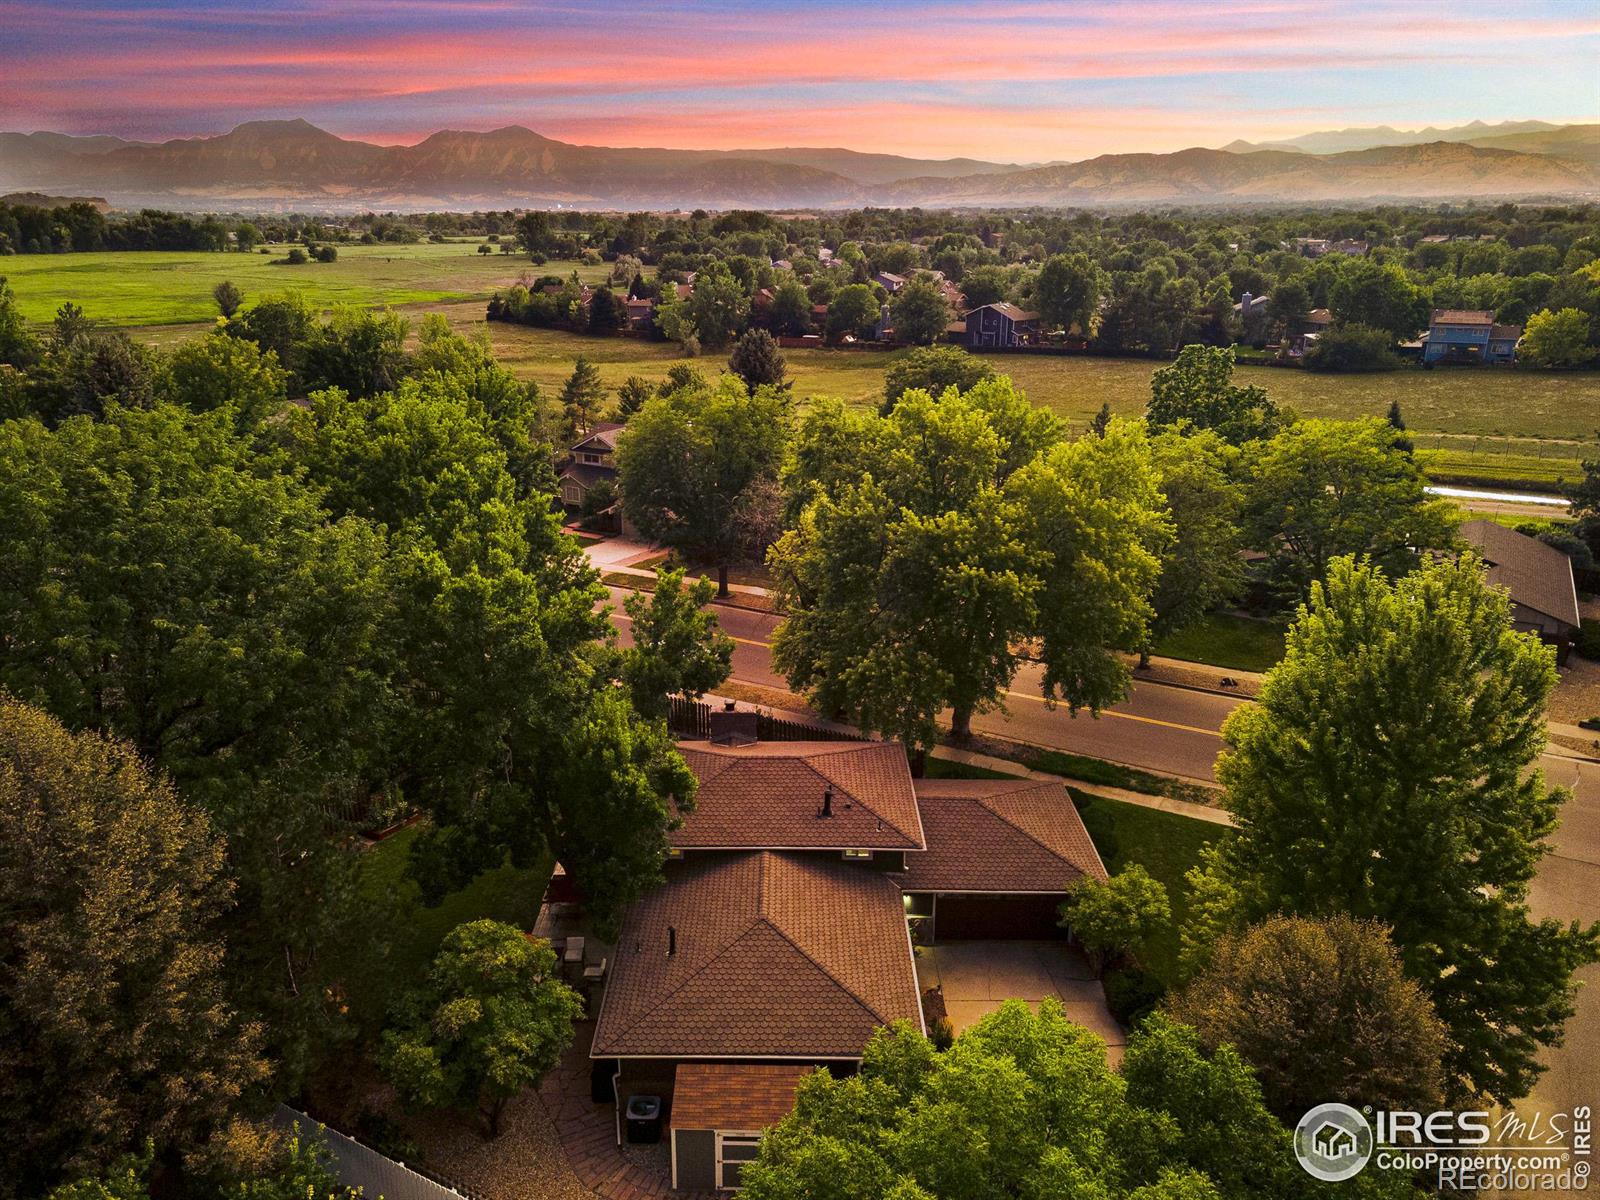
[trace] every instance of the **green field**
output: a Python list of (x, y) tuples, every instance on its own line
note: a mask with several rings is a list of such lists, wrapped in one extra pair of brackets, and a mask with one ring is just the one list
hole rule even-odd
[[(1600, 373), (1544, 373), (1497, 370), (1409, 370), (1377, 375), (1320, 375), (1293, 369), (1240, 367), (1235, 378), (1264, 387), (1274, 399), (1308, 417), (1384, 416), (1396, 397), (1431, 474), (1441, 477), (1552, 484), (1559, 478), (1576, 478), (1582, 457), (1594, 454), (1593, 436), (1600, 427)], [(498, 357), (516, 372), (547, 387), (559, 387), (580, 352), (597, 365), (605, 382), (613, 388), (631, 374), (660, 378), (674, 363), (687, 362), (710, 374), (723, 368), (721, 355), (686, 360), (671, 343), (588, 337), (557, 331), (496, 324), (489, 328)], [(1081, 429), (1106, 402), (1120, 415), (1141, 413), (1150, 395), (1150, 376), (1160, 364), (1146, 360), (1013, 355), (992, 358), (997, 369), (1010, 375), (1034, 402), (1054, 410)], [(833, 397), (859, 403), (876, 402), (881, 396), (883, 371), (902, 351), (796, 349), (784, 351), (798, 398)], [(482, 324), (477, 305), (450, 305), (443, 308), (458, 326)]]
[[(287, 247), (271, 247), (271, 253), (119, 252), (12, 256), (0, 261), (0, 275), (8, 277), (26, 319), (46, 323), (67, 300), (77, 304), (93, 319), (118, 326), (158, 326), (211, 321), (218, 315), (210, 292), (218, 281), (231, 280), (251, 298), (267, 292), (296, 289), (322, 309), (342, 302), (364, 306), (401, 305), (484, 297), (513, 282), (524, 272), (567, 274), (579, 264), (555, 261), (534, 269), (524, 256), (478, 255), (475, 242), (454, 242), (441, 244), (338, 246), (338, 261), (290, 266), (279, 262)], [(604, 266), (579, 267), (586, 280), (604, 278)]]

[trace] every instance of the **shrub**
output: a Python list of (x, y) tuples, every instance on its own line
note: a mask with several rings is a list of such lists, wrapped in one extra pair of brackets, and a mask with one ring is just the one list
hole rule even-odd
[(290, 248), (284, 261), (290, 265), (301, 265), (307, 263), (309, 259), (304, 249), (298, 246)]
[(337, 248), (331, 245), (322, 245), (314, 248), (312, 254), (319, 263), (330, 263), (337, 260)]
[(1132, 965), (1109, 970), (1102, 980), (1108, 1009), (1121, 1025), (1130, 1026), (1150, 1013), (1165, 997), (1166, 989), (1156, 977), (1143, 969)]
[(1389, 332), (1360, 325), (1348, 325), (1330, 329), (1321, 334), (1305, 355), (1304, 364), (1308, 370), (1327, 372), (1373, 372), (1394, 370), (1401, 364), (1393, 349), (1393, 340)]

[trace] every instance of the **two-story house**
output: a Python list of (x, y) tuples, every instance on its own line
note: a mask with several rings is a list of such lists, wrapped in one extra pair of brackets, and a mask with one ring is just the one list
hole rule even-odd
[(582, 507), (587, 492), (600, 480), (607, 480), (614, 484), (617, 476), (615, 457), (617, 438), (623, 426), (612, 422), (599, 422), (570, 447), (567, 461), (561, 468), (558, 478), (561, 501), (564, 507), (575, 510)]
[(1029, 780), (913, 780), (902, 747), (882, 742), (791, 742), (755, 740), (755, 713), (714, 712), (709, 740), (683, 741), (681, 751), (700, 783), (694, 808), (672, 834), (664, 881), (630, 908), (615, 946), (590, 1050), (596, 1082), (606, 1082), (620, 1114), (633, 1096), (660, 1098), (668, 1131), (674, 1187), (704, 1191), (735, 1186), (765, 1127), (783, 1117), (806, 1070), (853, 1072), (874, 1029), (902, 1020), (925, 1030), (913, 940), (1063, 937), (1056, 910), (1073, 881), (1106, 873), (1072, 802), (1060, 785)]
[(965, 314), (965, 343), (971, 348), (1004, 348), (1036, 344), (1039, 338), (1040, 327), (1038, 314), (1025, 311), (1008, 302), (1000, 301), (972, 309)]
[(1440, 363), (1475, 365), (1493, 363), (1508, 364), (1514, 361), (1516, 345), (1523, 333), (1521, 326), (1495, 324), (1493, 312), (1485, 310), (1442, 310), (1432, 311), (1428, 331), (1422, 336), (1422, 361), (1426, 366)]

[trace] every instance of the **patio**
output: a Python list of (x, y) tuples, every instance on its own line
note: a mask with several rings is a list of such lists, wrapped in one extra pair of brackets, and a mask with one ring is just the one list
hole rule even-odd
[(1090, 1029), (1107, 1042), (1109, 1061), (1119, 1063), (1126, 1044), (1126, 1033), (1108, 1011), (1102, 987), (1079, 947), (1057, 941), (959, 941), (918, 947), (916, 967), (921, 989), (940, 987), (948, 1016), (957, 1035), (1000, 1007), (1005, 999), (1022, 999), (1035, 1008), (1043, 998), (1059, 999), (1071, 1020)]

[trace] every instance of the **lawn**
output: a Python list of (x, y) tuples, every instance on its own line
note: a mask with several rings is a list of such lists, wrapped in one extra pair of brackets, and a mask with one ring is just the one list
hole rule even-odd
[(338, 261), (290, 266), (279, 262), (287, 248), (271, 247), (271, 253), (159, 252), (115, 252), (12, 256), (0, 263), (0, 273), (9, 279), (25, 319), (48, 322), (61, 304), (71, 300), (96, 320), (119, 326), (159, 326), (212, 321), (218, 315), (210, 291), (221, 280), (232, 280), (250, 299), (271, 291), (300, 290), (319, 309), (343, 302), (364, 306), (399, 305), (483, 298), (526, 273), (566, 275), (576, 267), (587, 281), (604, 279), (606, 267), (556, 261), (534, 269), (524, 256), (479, 255), (473, 242), (404, 245), (338, 246)]
[(1073, 797), (1108, 870), (1114, 874), (1130, 863), (1137, 863), (1167, 888), (1173, 916), (1171, 925), (1150, 940), (1144, 965), (1168, 987), (1176, 980), (1180, 946), (1179, 931), (1189, 918), (1190, 892), (1183, 875), (1199, 863), (1202, 850), (1226, 831), (1223, 827), (1178, 814), (1160, 811), (1075, 791)]
[[(468, 886), (448, 896), (435, 908), (422, 905), (416, 883), (406, 874), (409, 848), (425, 827), (419, 822), (373, 846), (361, 856), (358, 886), (363, 897), (377, 905), (389, 903), (394, 916), (388, 986), (402, 990), (423, 975), (446, 934), (459, 924), (486, 917), (529, 930), (535, 921), (551, 868), (547, 861), (535, 869), (521, 870), (507, 865), (479, 876)], [(391, 997), (383, 979), (362, 979), (350, 981), (351, 1003), (359, 1020), (378, 1021)]]
[(1249, 672), (1265, 672), (1278, 662), (1284, 651), (1284, 628), (1280, 624), (1223, 613), (1215, 613), (1169, 636), (1156, 646), (1155, 652), (1162, 656)]

